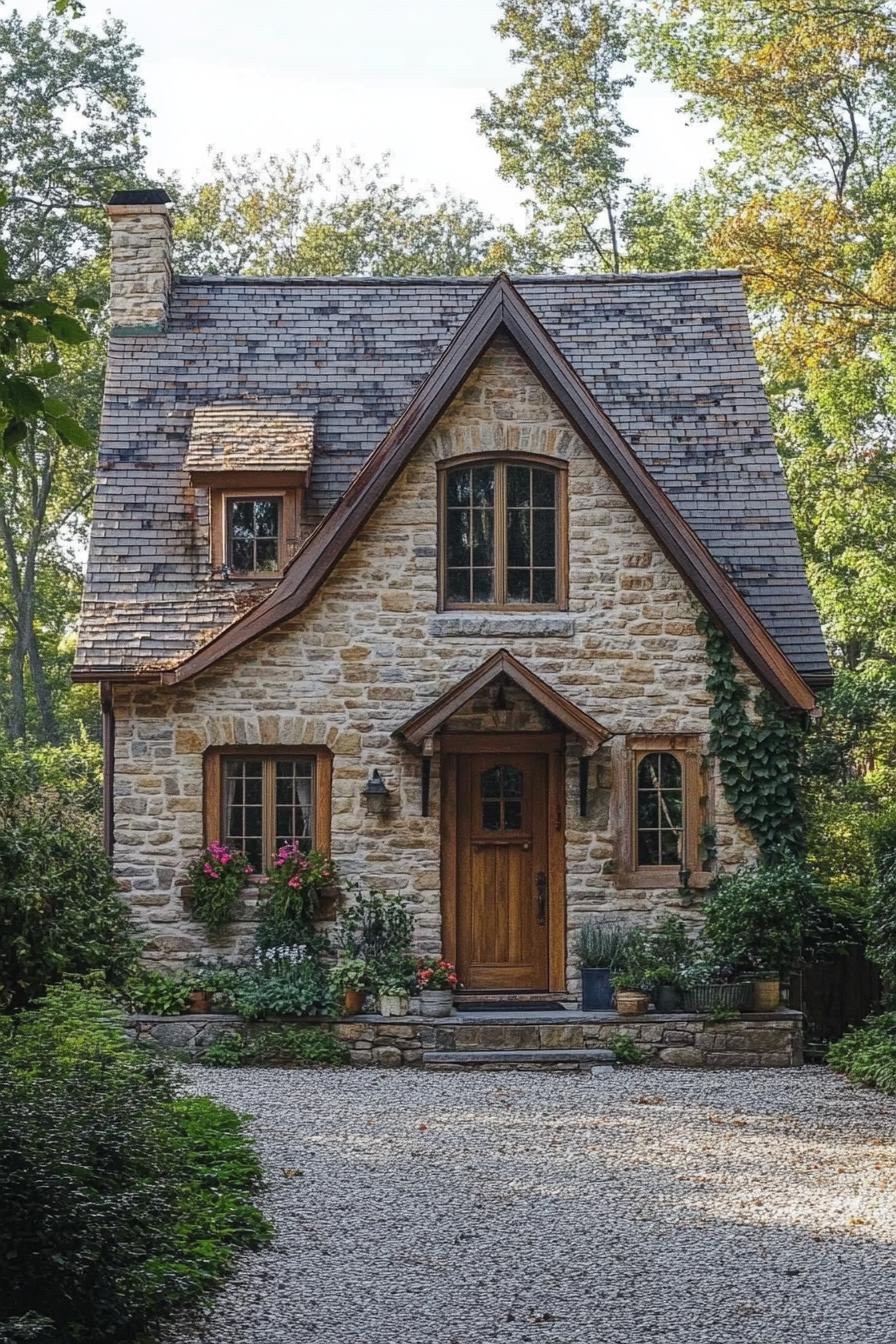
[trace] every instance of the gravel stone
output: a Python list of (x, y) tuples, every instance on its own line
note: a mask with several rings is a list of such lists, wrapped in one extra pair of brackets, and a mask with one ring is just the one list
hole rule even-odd
[(593, 1074), (431, 1073), (413, 1070), (207, 1070), (186, 1069), (187, 1085), (248, 1114), (269, 1177), (263, 1203), (278, 1232), (270, 1248), (242, 1256), (237, 1271), (209, 1310), (166, 1327), (164, 1344), (431, 1344), (615, 1344), (646, 1339), (673, 1344), (767, 1344), (770, 1339), (846, 1344), (896, 1340), (896, 1099), (857, 1089), (822, 1069), (714, 1072), (601, 1068)]

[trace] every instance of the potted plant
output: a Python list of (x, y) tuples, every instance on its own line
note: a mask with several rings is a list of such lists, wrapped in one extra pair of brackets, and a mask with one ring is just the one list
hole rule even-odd
[(686, 1012), (701, 1013), (711, 1013), (720, 1009), (740, 1011), (748, 1006), (751, 987), (749, 981), (738, 975), (732, 966), (720, 966), (712, 957), (698, 957), (682, 974), (683, 1005)]
[(641, 1015), (647, 1013), (649, 1006), (649, 995), (645, 988), (643, 973), (637, 970), (622, 970), (613, 975), (612, 982), (615, 992), (616, 1011), (621, 1015)]
[(215, 842), (204, 848), (187, 870), (184, 897), (188, 899), (192, 916), (213, 936), (221, 934), (233, 920), (240, 897), (253, 870), (244, 854), (225, 845)]
[(435, 957), (421, 959), (417, 967), (416, 982), (420, 998), (420, 1011), (422, 1016), (432, 1018), (449, 1016), (453, 1010), (453, 994), (459, 983), (455, 966), (446, 960)]
[(663, 962), (647, 971), (647, 980), (652, 985), (653, 1001), (658, 1013), (673, 1013), (680, 1012), (682, 1008), (681, 971), (678, 967)]
[(618, 969), (622, 962), (628, 933), (618, 925), (589, 920), (578, 931), (576, 937), (576, 955), (580, 965), (582, 982), (582, 1008), (586, 1011), (611, 1010), (613, 1001), (611, 979), (614, 970)]
[(341, 997), (344, 1014), (349, 1016), (359, 1014), (363, 1008), (368, 978), (368, 967), (366, 962), (358, 958), (346, 957), (339, 960), (330, 973), (330, 986), (337, 1001)]
[(378, 991), (378, 1006), (380, 1014), (384, 1016), (395, 1017), (407, 1015), (408, 1009), (408, 994), (406, 982), (400, 979), (388, 979), (380, 983)]

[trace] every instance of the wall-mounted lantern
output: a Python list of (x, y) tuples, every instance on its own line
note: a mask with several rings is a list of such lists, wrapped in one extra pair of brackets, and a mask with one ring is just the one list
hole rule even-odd
[(692, 874), (691, 869), (683, 865), (679, 871), (679, 894), (682, 905), (690, 905), (693, 901), (693, 892), (690, 886)]
[(371, 816), (383, 816), (388, 812), (391, 795), (379, 771), (375, 768), (361, 792), (365, 802), (367, 814)]

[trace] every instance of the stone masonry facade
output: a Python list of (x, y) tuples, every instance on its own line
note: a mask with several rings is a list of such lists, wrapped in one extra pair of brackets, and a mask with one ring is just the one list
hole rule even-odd
[[(118, 876), (153, 958), (170, 963), (194, 955), (233, 955), (251, 933), (252, 894), (233, 934), (212, 943), (190, 919), (181, 891), (184, 873), (203, 841), (203, 755), (208, 747), (249, 744), (326, 747), (332, 754), (332, 854), (344, 877), (407, 894), (421, 952), (440, 948), (440, 809), (438, 756), (433, 763), (429, 816), (421, 817), (421, 759), (392, 736), (396, 727), (505, 646), (530, 669), (616, 734), (691, 733), (708, 742), (710, 704), (704, 643), (695, 626), (698, 608), (684, 581), (592, 454), (578, 438), (514, 348), (497, 340), (303, 613), (178, 687), (116, 686), (115, 859)], [(536, 453), (568, 463), (569, 610), (553, 614), (437, 611), (437, 462), (489, 453)], [(619, 889), (614, 880), (610, 740), (591, 764), (588, 816), (579, 817), (577, 751), (568, 754), (566, 822), (568, 989), (578, 987), (571, 940), (582, 921), (595, 914), (646, 925), (680, 905), (677, 891)], [(714, 771), (709, 771), (706, 816), (716, 827), (718, 864), (724, 872), (755, 856), (754, 843), (733, 818)], [(387, 817), (368, 817), (360, 792), (373, 769), (379, 769), (394, 797)], [(541, 711), (517, 695), (510, 704), (511, 728), (533, 726)], [(486, 697), (462, 710), (463, 728), (489, 727), (490, 703)], [(691, 922), (699, 921), (699, 897), (680, 911)], [(741, 666), (745, 681), (755, 691), (757, 679)]]

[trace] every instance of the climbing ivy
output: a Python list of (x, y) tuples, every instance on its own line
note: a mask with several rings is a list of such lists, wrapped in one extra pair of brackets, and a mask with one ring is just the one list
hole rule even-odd
[(706, 684), (714, 699), (710, 711), (710, 751), (718, 760), (725, 795), (738, 821), (752, 832), (764, 858), (802, 853), (804, 822), (799, 793), (799, 762), (803, 729), (797, 716), (782, 709), (766, 691), (757, 695), (750, 714), (750, 693), (738, 676), (731, 647), (723, 633), (703, 614), (698, 621), (698, 628), (704, 636), (710, 669)]

